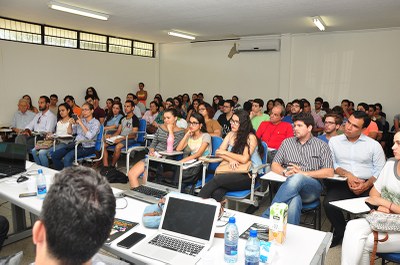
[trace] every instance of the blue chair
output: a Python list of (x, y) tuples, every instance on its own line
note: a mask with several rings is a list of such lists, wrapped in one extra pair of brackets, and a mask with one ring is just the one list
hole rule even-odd
[(382, 260), (382, 265), (389, 263), (387, 262), (400, 263), (400, 253), (377, 253), (377, 256), (381, 258)]
[[(96, 140), (87, 140), (79, 141), (75, 143), (75, 165), (79, 165), (79, 162), (86, 161), (92, 163), (99, 161), (101, 161), (103, 157), (104, 147), (103, 137), (104, 135), (104, 125), (100, 125), (99, 133), (97, 135)], [(84, 142), (92, 142), (94, 141), (96, 142), (95, 147), (95, 151), (93, 154), (87, 155), (88, 156), (78, 158), (77, 155), (77, 149), (78, 145)], [(97, 153), (101, 156), (97, 158)]]
[[(129, 166), (130, 160), (130, 156), (131, 152), (144, 150), (146, 147), (146, 135), (147, 137), (146, 130), (147, 123), (144, 119), (140, 119), (139, 123), (139, 127), (138, 129), (136, 142), (132, 144), (127, 148), (123, 148), (120, 153), (126, 154), (126, 173), (127, 175), (130, 168)], [(125, 140), (128, 142), (128, 139)]]
[[(265, 191), (259, 191), (261, 185), (257, 178), (263, 175), (269, 171), (269, 165), (267, 162), (268, 148), (266, 143), (262, 142), (264, 149), (264, 155), (262, 158), (262, 164), (258, 167), (252, 169), (252, 179), (251, 188), (247, 190), (231, 191), (227, 192), (225, 198), (229, 201), (235, 201), (236, 205), (236, 210), (238, 210), (238, 202), (249, 204), (258, 207), (259, 202), (259, 198), (263, 197), (268, 193), (268, 189)], [(258, 172), (261, 170), (260, 175)]]

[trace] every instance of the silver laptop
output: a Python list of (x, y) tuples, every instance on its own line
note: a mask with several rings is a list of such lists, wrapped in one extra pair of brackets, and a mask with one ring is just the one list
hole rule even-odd
[(196, 264), (204, 254), (211, 247), (214, 236), (214, 232), (220, 209), (220, 203), (213, 200), (204, 199), (185, 194), (172, 193), (168, 195), (158, 230), (155, 234), (133, 248), (133, 253), (144, 256), (170, 264)]
[(163, 158), (150, 157), (147, 161), (146, 173), (147, 177), (143, 179), (143, 184), (137, 188), (130, 190), (124, 191), (124, 194), (132, 198), (151, 203), (157, 203), (159, 199), (163, 197), (170, 192), (180, 192), (182, 183), (182, 176), (183, 164), (179, 161)]

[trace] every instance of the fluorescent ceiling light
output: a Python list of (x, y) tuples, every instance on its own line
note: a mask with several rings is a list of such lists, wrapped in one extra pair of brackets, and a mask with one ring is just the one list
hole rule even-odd
[(49, 7), (53, 9), (70, 13), (89, 17), (102, 20), (108, 20), (109, 16), (109, 15), (82, 8), (78, 7), (72, 6), (65, 4), (52, 1), (52, 2), (49, 3)]
[(168, 32), (168, 36), (169, 35), (182, 38), (193, 40), (195, 40), (195, 38), (196, 37), (185, 34), (177, 32), (171, 31), (172, 32)]
[(325, 31), (325, 25), (322, 19), (318, 16), (317, 17), (313, 17), (313, 23), (318, 27), (320, 31)]

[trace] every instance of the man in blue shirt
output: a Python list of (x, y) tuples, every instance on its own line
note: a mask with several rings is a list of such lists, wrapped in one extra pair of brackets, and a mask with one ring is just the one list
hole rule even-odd
[(329, 143), (329, 140), (333, 137), (338, 135), (337, 132), (343, 122), (343, 118), (339, 115), (334, 113), (329, 113), (331, 114), (326, 114), (323, 119), (324, 123), (324, 134), (317, 137), (327, 143)]
[(324, 206), (326, 214), (334, 229), (334, 235), (331, 247), (334, 247), (342, 242), (346, 224), (342, 211), (329, 203), (332, 201), (347, 199), (365, 196), (369, 196), (369, 192), (383, 167), (385, 163), (385, 156), (382, 148), (378, 142), (369, 137), (362, 134), (363, 130), (369, 126), (370, 119), (366, 113), (361, 111), (355, 111), (349, 118), (345, 125), (344, 134), (331, 138), (329, 142), (329, 146), (332, 152), (334, 164), (335, 173), (348, 179), (344, 181), (325, 180), (327, 191), (324, 201)]

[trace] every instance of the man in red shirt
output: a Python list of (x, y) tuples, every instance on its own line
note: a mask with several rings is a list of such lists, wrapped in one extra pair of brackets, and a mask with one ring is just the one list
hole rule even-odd
[[(283, 116), (284, 118), (285, 112), (283, 106), (278, 105), (273, 107), (270, 117), (270, 121), (265, 121), (261, 123), (256, 133), (256, 136), (266, 143), (268, 147), (269, 151), (268, 156), (268, 160), (272, 159), (276, 151), (280, 146), (283, 140), (290, 137), (293, 137), (293, 128), (291, 124), (287, 122), (282, 122)], [(270, 150), (274, 148), (276, 150)]]

